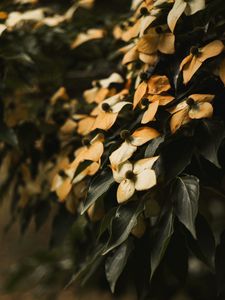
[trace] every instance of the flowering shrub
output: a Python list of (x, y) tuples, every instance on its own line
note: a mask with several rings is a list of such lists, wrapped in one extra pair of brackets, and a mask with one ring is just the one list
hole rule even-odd
[[(47, 219), (52, 207), (60, 207), (53, 222), (52, 246), (62, 242), (71, 227), (75, 232), (74, 250), (76, 258), (68, 266), (60, 265), (61, 274), (72, 274), (72, 281), (82, 286), (105, 266), (104, 272), (113, 293), (121, 274), (136, 284), (141, 299), (149, 299), (150, 295), (165, 299), (165, 291), (156, 288), (160, 281), (167, 291), (181, 287), (195, 256), (216, 274), (218, 293), (224, 294), (224, 182), (224, 143), (225, 97), (224, 6), (222, 0), (133, 0), (130, 12), (101, 22), (96, 27), (96, 22), (89, 19), (85, 31), (81, 21), (106, 9), (103, 3), (82, 0), (74, 3), (72, 7), (60, 4), (47, 6), (34, 1), (18, 1), (18, 11), (10, 12), (12, 7), (6, 5), (1, 15), (2, 64), (5, 68), (2, 75), (2, 109), (0, 133), (3, 171), (5, 175), (1, 179), (1, 190), (13, 191), (11, 195), (13, 217), (20, 213), (22, 232), (34, 216), (38, 229)], [(9, 45), (13, 38), (22, 39), (17, 48)], [(25, 5), (36, 6), (30, 10), (23, 11)], [(202, 274), (201, 264), (197, 271)]]

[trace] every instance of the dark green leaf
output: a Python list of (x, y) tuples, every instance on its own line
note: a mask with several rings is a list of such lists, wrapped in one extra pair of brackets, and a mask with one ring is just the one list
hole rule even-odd
[(113, 294), (114, 292), (116, 283), (123, 270), (126, 265), (129, 256), (134, 247), (132, 239), (128, 239), (124, 242), (117, 248), (115, 250), (112, 254), (107, 257), (105, 264), (105, 269), (106, 277), (110, 285), (110, 287)]
[(222, 141), (225, 136), (225, 130), (224, 125), (222, 121), (205, 119), (200, 121), (200, 123), (196, 130), (196, 144), (200, 153), (208, 160), (214, 164), (218, 167), (220, 167), (218, 160), (218, 151), (219, 147), (222, 142)]
[(215, 263), (216, 271), (217, 285), (218, 293), (224, 295), (225, 293), (225, 261), (224, 257), (225, 251), (225, 231), (224, 231), (221, 236), (220, 243), (217, 247), (216, 252)]
[(82, 214), (96, 201), (104, 194), (107, 192), (110, 187), (114, 182), (114, 178), (113, 178), (111, 170), (107, 169), (100, 174), (94, 178), (90, 184), (86, 199), (85, 198), (84, 204), (83, 211), (82, 209)]
[(151, 157), (155, 155), (155, 153), (157, 150), (159, 146), (164, 140), (164, 136), (160, 136), (156, 138), (151, 141), (150, 142), (147, 147), (145, 151), (145, 157)]
[(197, 215), (198, 210), (199, 190), (199, 182), (198, 178), (188, 175), (184, 175), (186, 176), (177, 177), (173, 185), (173, 189), (171, 197), (175, 207), (175, 213), (178, 218), (186, 227), (192, 234), (196, 238), (195, 224), (195, 220)]
[(169, 210), (162, 216), (157, 225), (153, 234), (152, 246), (151, 255), (151, 274), (150, 279), (153, 275), (164, 255), (167, 247), (172, 236), (174, 231), (173, 222), (174, 222), (174, 218), (173, 214), (171, 210)]
[(198, 258), (202, 261), (213, 270), (214, 270), (215, 262), (215, 239), (210, 227), (208, 223), (204, 217), (199, 214), (196, 219), (196, 234), (197, 240), (193, 239), (193, 237), (192, 236), (188, 236), (188, 244), (191, 250), (196, 256)]
[(103, 254), (105, 254), (109, 252), (113, 249), (118, 246), (127, 239), (132, 229), (137, 223), (137, 218), (139, 215), (143, 210), (143, 203), (133, 201), (130, 202), (124, 205), (119, 206), (116, 212), (115, 216), (112, 220), (110, 228), (110, 236), (105, 250)]

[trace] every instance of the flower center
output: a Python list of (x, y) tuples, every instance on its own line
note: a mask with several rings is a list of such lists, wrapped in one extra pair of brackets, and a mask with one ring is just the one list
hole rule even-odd
[(60, 170), (58, 174), (59, 174), (59, 176), (63, 178), (67, 177), (66, 172), (65, 174), (64, 170)]
[(107, 103), (103, 103), (102, 106), (102, 110), (106, 112), (110, 112), (111, 110), (111, 108), (109, 104)]
[(120, 135), (122, 139), (127, 141), (131, 141), (131, 137), (132, 139), (130, 132), (127, 130), (122, 130), (120, 133)]
[(149, 12), (147, 8), (146, 7), (142, 7), (140, 10), (140, 14), (143, 16), (145, 16), (149, 15)]
[(196, 46), (192, 46), (194, 47), (191, 47), (190, 51), (192, 55), (197, 56), (200, 54), (199, 48)]
[(142, 72), (140, 75), (141, 80), (143, 81), (147, 81), (148, 80), (148, 76), (147, 72)]
[(192, 98), (188, 98), (186, 102), (189, 107), (191, 108), (196, 104), (194, 100)]
[(127, 179), (134, 181), (136, 177), (136, 175), (132, 172), (134, 171), (130, 171), (130, 170), (126, 172), (125, 177)]
[(163, 33), (163, 30), (161, 26), (157, 26), (155, 29), (156, 33), (160, 34)]
[(148, 107), (150, 103), (149, 104), (149, 99), (144, 97), (143, 99), (142, 97), (141, 103), (144, 107)]
[(89, 146), (90, 144), (90, 139), (86, 137), (82, 139), (82, 142), (83, 146)]

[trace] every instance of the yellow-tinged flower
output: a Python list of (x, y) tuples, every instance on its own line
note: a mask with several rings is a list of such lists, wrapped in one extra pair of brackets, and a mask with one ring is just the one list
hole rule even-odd
[(112, 153), (109, 158), (112, 168), (116, 170), (117, 166), (129, 159), (137, 149), (138, 147), (155, 138), (159, 136), (160, 134), (158, 131), (152, 128), (146, 127), (142, 127), (135, 130), (132, 135), (127, 131), (125, 130), (121, 132), (121, 137), (125, 140), (118, 149), (113, 152)]
[[(72, 163), (68, 163), (68, 161), (65, 161), (65, 165), (63, 165), (58, 173), (54, 177), (52, 183), (52, 191), (55, 191), (61, 201), (64, 201), (72, 189), (72, 185), (81, 181), (87, 176), (91, 176), (95, 174), (98, 170), (100, 166), (101, 161), (101, 157), (103, 153), (104, 149), (103, 142), (104, 138), (102, 134), (98, 134), (98, 135), (85, 145), (77, 150), (75, 153), (75, 158)], [(92, 161), (92, 163), (74, 177), (77, 169), (80, 164), (86, 160)]]
[[(154, 75), (149, 78), (150, 79), (144, 80), (142, 81), (137, 88), (134, 95), (133, 108), (135, 108), (142, 99), (144, 97), (146, 97), (150, 95), (152, 96), (155, 95), (159, 95), (167, 91), (171, 88), (169, 81), (167, 77), (163, 75), (164, 76), (158, 75)], [(146, 73), (142, 74), (145, 75), (145, 74)]]
[(122, 90), (121, 92), (105, 100), (101, 103), (99, 104), (97, 108), (92, 111), (91, 115), (95, 115), (97, 116), (94, 124), (92, 130), (95, 130), (96, 128), (104, 130), (107, 130), (111, 128), (115, 122), (118, 116), (120, 111), (122, 110), (124, 106), (131, 104), (131, 103), (126, 101), (122, 101), (128, 92), (127, 90)]
[(110, 88), (110, 85), (113, 83), (123, 83), (124, 81), (121, 75), (117, 73), (113, 73), (107, 78), (105, 78), (100, 80), (96, 80), (92, 82), (93, 87), (92, 88), (85, 91), (84, 90), (83, 96), (85, 100), (89, 103), (94, 103), (92, 102), (100, 103), (107, 97), (113, 96), (116, 93), (114, 88)]
[(126, 201), (132, 197), (135, 192), (135, 190), (140, 191), (147, 190), (156, 185), (157, 181), (155, 171), (151, 169), (153, 165), (158, 158), (158, 157), (147, 158), (139, 160), (133, 164), (131, 162), (127, 161), (121, 164), (116, 170), (112, 169), (114, 179), (119, 185), (117, 191), (117, 199), (118, 203), (122, 203)]
[(183, 75), (183, 79), (184, 85), (188, 83), (192, 77), (206, 60), (210, 58), (218, 55), (224, 50), (224, 46), (222, 42), (223, 41), (217, 40), (211, 42), (202, 48), (192, 47), (189, 55), (183, 59), (180, 65), (180, 70), (182, 70)]
[(187, 100), (183, 101), (176, 106), (175, 108), (170, 111), (173, 114), (171, 118), (170, 125), (171, 130), (173, 133), (183, 125), (189, 122), (193, 119), (209, 118), (212, 116), (213, 112), (213, 107), (211, 103), (209, 103), (213, 100), (214, 96), (215, 95), (205, 94), (193, 94), (189, 96)]
[(73, 117), (73, 118), (77, 123), (77, 133), (83, 136), (87, 135), (88, 134), (92, 131), (93, 125), (95, 121), (96, 117), (95, 116), (87, 115), (78, 114), (74, 114)]
[(167, 20), (168, 25), (171, 31), (173, 32), (177, 22), (183, 13), (185, 13), (187, 16), (192, 15), (199, 11), (204, 9), (205, 7), (205, 0), (193, 0), (189, 1), (185, 0), (175, 0), (175, 2), (173, 6), (168, 15)]

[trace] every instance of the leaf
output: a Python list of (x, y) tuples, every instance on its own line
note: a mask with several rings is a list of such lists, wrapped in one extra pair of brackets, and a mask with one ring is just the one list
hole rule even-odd
[(140, 203), (136, 201), (132, 201), (124, 205), (119, 206), (116, 212), (115, 216), (112, 220), (110, 228), (110, 236), (105, 250), (104, 251), (103, 255), (107, 254), (109, 252), (113, 249), (115, 248), (125, 241), (128, 237), (132, 229), (137, 223), (137, 219), (139, 215), (143, 210), (143, 203)]
[(9, 128), (3, 123), (1, 123), (0, 126), (0, 141), (2, 141), (14, 147), (18, 146), (18, 140), (16, 135), (13, 129)]
[(200, 123), (196, 130), (196, 144), (200, 153), (201, 154), (208, 160), (214, 164), (218, 167), (220, 167), (218, 160), (218, 150), (221, 144), (223, 139), (225, 136), (225, 130), (224, 125), (222, 121), (205, 119), (200, 121)]
[(160, 136), (156, 138), (149, 142), (148, 146), (146, 148), (145, 153), (145, 157), (151, 157), (155, 155), (155, 153), (157, 150), (159, 146), (164, 140), (164, 136)]
[(185, 176), (177, 177), (177, 178), (173, 186), (172, 199), (175, 206), (175, 213), (181, 223), (183, 223), (189, 231), (190, 231), (194, 238), (196, 238), (195, 221), (197, 214), (198, 210), (199, 190), (199, 179), (193, 176), (187, 175)]
[(74, 178), (87, 168), (87, 167), (92, 163), (94, 162), (90, 160), (86, 160), (82, 162), (81, 162), (75, 172), (73, 178)]
[(94, 178), (91, 182), (89, 186), (89, 190), (88, 191), (87, 196), (84, 202), (84, 206), (81, 213), (82, 214), (104, 194), (105, 194), (114, 182), (113, 175), (112, 177), (112, 172), (108, 169), (107, 169), (102, 172), (102, 173), (95, 177)]
[(168, 182), (178, 175), (183, 172), (186, 167), (190, 164), (192, 158), (194, 147), (192, 138), (184, 136), (179, 136), (175, 138), (174, 137), (171, 139), (163, 143), (159, 150), (160, 156), (160, 161), (161, 167), (162, 169), (160, 173), (163, 173), (164, 181)]
[(151, 272), (150, 279), (152, 279), (152, 277), (163, 257), (170, 240), (173, 234), (174, 230), (173, 226), (174, 218), (171, 208), (167, 213), (162, 216), (153, 234), (152, 248), (151, 253)]
[(120, 245), (113, 253), (113, 254), (109, 256), (106, 260), (105, 265), (105, 269), (106, 277), (110, 285), (110, 287), (113, 294), (114, 292), (116, 283), (126, 265), (129, 256), (131, 252), (134, 248), (133, 240), (129, 239), (128, 239)]
[(204, 217), (201, 215), (199, 213), (196, 219), (196, 235), (197, 239), (196, 240), (191, 236), (187, 236), (188, 238), (188, 245), (190, 249), (195, 255), (196, 257), (202, 261), (212, 270), (214, 270), (215, 260), (215, 239), (210, 227), (208, 223)]
[(219, 294), (225, 294), (225, 262), (224, 258), (225, 248), (225, 231), (223, 231), (222, 235), (221, 233), (220, 243), (217, 247), (216, 251), (215, 262), (216, 271), (217, 289)]
[(111, 209), (103, 218), (101, 222), (99, 230), (97, 239), (99, 239), (106, 230), (109, 229), (110, 224), (116, 212), (117, 208), (115, 207)]

